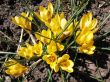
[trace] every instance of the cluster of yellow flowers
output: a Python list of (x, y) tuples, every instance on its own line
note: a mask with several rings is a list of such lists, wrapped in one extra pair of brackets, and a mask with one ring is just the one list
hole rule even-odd
[[(35, 14), (39, 19), (41, 21), (47, 26), (47, 29), (45, 31), (44, 28), (41, 32), (37, 32), (36, 31), (35, 36), (38, 41), (38, 42), (35, 43), (37, 44), (31, 45), (28, 43), (27, 42), (25, 47), (21, 47), (18, 51), (18, 55), (28, 60), (29, 60), (35, 56), (40, 57), (42, 57), (43, 60), (47, 62), (46, 63), (50, 65), (50, 68), (54, 70), (56, 72), (58, 72), (60, 69), (66, 71), (70, 73), (74, 71), (73, 70), (74, 62), (73, 61), (68, 58), (70, 58), (69, 54), (65, 54), (63, 55), (61, 54), (59, 55), (60, 52), (64, 50), (65, 46), (61, 43), (64, 39), (70, 36), (72, 36), (73, 32), (74, 31), (76, 22), (72, 22), (68, 27), (62, 34), (59, 39), (60, 40), (56, 40), (57, 36), (65, 29), (65, 25), (67, 24), (67, 21), (65, 17), (63, 12), (60, 14), (56, 13), (54, 16), (53, 7), (52, 3), (49, 3), (47, 9), (42, 6), (39, 7), (39, 12), (34, 12)], [(95, 33), (97, 29), (95, 28), (97, 24), (97, 19), (92, 19), (92, 13), (90, 12), (86, 13), (88, 14), (84, 14), (80, 21), (79, 26), (81, 28), (77, 28), (76, 37), (77, 37), (75, 41), (79, 45), (78, 49), (80, 53), (93, 54), (95, 49), (94, 42), (94, 33)], [(19, 26), (25, 30), (29, 33), (31, 33), (32, 28), (31, 26), (31, 22), (33, 18), (28, 14), (30, 13), (23, 13), (25, 12), (21, 13), (21, 16), (14, 16), (16, 17), (12, 18), (12, 22)], [(14, 60), (9, 60), (9, 61), (12, 65), (13, 61), (15, 64), (8, 67), (7, 68), (6, 73), (16, 77), (21, 75), (25, 72), (26, 72), (28, 68), (24, 66), (23, 66), (16, 61)], [(44, 45), (46, 48), (46, 52), (44, 53), (43, 54), (44, 50)], [(18, 70), (16, 69), (19, 65), (19, 69)], [(61, 55), (63, 56), (60, 56)], [(6, 65), (7, 67), (7, 64)]]
[(39, 42), (33, 45), (33, 46), (27, 43), (26, 42), (26, 47), (21, 47), (18, 52), (18, 55), (25, 58), (25, 59), (29, 60), (36, 55), (36, 56), (40, 57), (42, 55), (43, 49), (42, 48), (43, 46), (41, 42)]
[(74, 64), (72, 60), (68, 59), (71, 57), (67, 54), (65, 54), (61, 57), (56, 57), (58, 56), (54, 53), (50, 53), (52, 54), (44, 55), (43, 57), (43, 61), (44, 59), (47, 63), (48, 64), (50, 65), (51, 69), (52, 69), (56, 72), (58, 72), (60, 68), (65, 71), (69, 72), (69, 73), (73, 72), (73, 68)]
[(79, 52), (88, 54), (89, 55), (93, 54), (95, 49), (95, 46), (93, 45), (94, 43), (94, 34), (97, 30), (97, 28), (95, 28), (97, 24), (97, 19), (93, 18), (92, 20), (92, 13), (90, 12), (86, 13), (88, 14), (84, 14), (80, 21), (80, 28), (77, 32), (76, 34), (77, 36), (76, 42), (78, 43), (80, 47), (79, 48)]
[[(37, 11), (36, 15), (41, 21), (45, 23), (45, 24), (48, 28), (49, 29), (51, 30), (54, 36), (55, 39), (64, 29), (64, 27), (67, 23), (67, 21), (65, 17), (64, 18), (64, 13), (62, 12), (59, 16), (58, 12), (56, 15), (53, 15), (53, 6), (50, 2), (48, 5), (48, 9), (47, 9), (42, 6), (39, 7), (39, 14)], [(67, 30), (63, 32), (62, 36), (61, 37), (60, 36), (61, 40), (66, 37), (71, 35), (73, 31), (73, 23), (71, 23), (67, 29)], [(42, 33), (43, 35), (43, 32)]]

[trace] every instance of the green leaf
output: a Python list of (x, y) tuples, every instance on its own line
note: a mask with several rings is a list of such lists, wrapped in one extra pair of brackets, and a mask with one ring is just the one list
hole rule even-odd
[(55, 11), (54, 9), (55, 13), (58, 13), (60, 8), (60, 0), (56, 0), (55, 5)]
[(48, 72), (49, 76), (47, 82), (52, 82), (52, 74), (53, 70), (50, 71), (49, 69)]

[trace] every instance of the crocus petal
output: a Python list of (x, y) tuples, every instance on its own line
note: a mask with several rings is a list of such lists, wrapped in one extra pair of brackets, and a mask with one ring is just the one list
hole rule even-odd
[(30, 13), (26, 13), (22, 12), (21, 15), (27, 17), (28, 17), (28, 14)]
[(68, 72), (68, 73), (72, 73), (73, 72), (73, 68), (71, 67), (72, 68), (61, 67), (61, 69)]
[(39, 40), (39, 43), (34, 44), (33, 48), (33, 52), (39, 57), (41, 56), (43, 51), (42, 44)]
[(61, 19), (65, 18), (64, 13), (65, 12), (61, 12), (60, 16), (60, 20)]
[(50, 68), (53, 69), (55, 68), (55, 63), (57, 62), (52, 63), (50, 64)]
[(89, 11), (87, 14), (88, 20), (89, 21), (93, 20), (92, 19), (92, 12)]
[(64, 49), (64, 46), (58, 43), (57, 42), (58, 50), (61, 51)]
[(35, 13), (38, 18), (42, 21), (44, 22), (44, 21), (40, 15), (36, 12), (37, 13)]
[(57, 51), (57, 43), (56, 45), (55, 41), (51, 41), (49, 45), (48, 44), (47, 49), (48, 53), (52, 53)]
[(53, 14), (53, 7), (52, 3), (49, 3), (48, 6), (48, 10), (50, 14), (51, 18)]
[(67, 22), (67, 21), (64, 17), (62, 20), (61, 18), (61, 27), (63, 30), (65, 26)]
[(87, 18), (86, 14), (84, 14), (80, 21), (80, 29), (83, 29), (85, 27), (85, 23), (87, 19)]
[(90, 29), (92, 30), (95, 29), (96, 26), (98, 21), (96, 21), (98, 20), (94, 18), (91, 23)]
[(91, 23), (92, 17), (92, 13), (90, 12), (89, 11), (86, 15), (85, 13), (81, 19), (80, 24), (80, 29), (83, 29), (84, 27), (89, 28), (89, 27)]
[(67, 54), (64, 54), (62, 57), (66, 59), (69, 59), (71, 57)]
[(18, 25), (19, 23), (19, 17), (17, 16), (15, 16), (15, 20)]
[(73, 67), (74, 65), (74, 64), (72, 60), (68, 60), (69, 62), (69, 67)]
[(85, 39), (85, 43), (87, 43), (91, 42), (92, 39), (93, 41), (93, 32), (91, 30), (87, 35)]
[(60, 22), (61, 22), (59, 14), (57, 13), (55, 16), (55, 20), (58, 20), (56, 22), (58, 23), (55, 23), (59, 26), (60, 26)]
[(41, 58), (44, 60), (48, 59), (47, 58), (47, 55), (45, 55)]
[(57, 72), (58, 72), (60, 68), (58, 64), (56, 64), (54, 68), (54, 71)]
[(42, 6), (39, 7), (40, 13), (41, 18), (44, 18), (45, 14), (46, 16), (47, 10)]

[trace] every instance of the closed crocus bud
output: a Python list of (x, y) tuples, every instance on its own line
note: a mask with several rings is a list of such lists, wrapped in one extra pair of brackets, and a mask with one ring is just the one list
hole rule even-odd
[[(14, 18), (12, 18), (12, 21), (13, 23), (19, 26), (28, 32), (29, 34), (32, 29), (31, 26), (32, 17), (29, 15), (29, 13), (25, 13), (25, 12), (23, 12), (21, 13), (21, 16), (16, 16)], [(23, 17), (22, 17), (23, 16)]]
[(36, 16), (43, 22), (45, 23), (49, 23), (53, 15), (53, 7), (52, 3), (48, 3), (48, 8), (47, 9), (42, 6), (39, 7), (39, 13), (37, 12), (35, 12)]
[(98, 22), (96, 18), (93, 18), (92, 14), (93, 13), (89, 11), (88, 13), (83, 15), (80, 21), (80, 28), (81, 30), (85, 28), (88, 28), (90, 30), (95, 30), (97, 28), (95, 28), (97, 24), (97, 22)]
[(27, 70), (28, 72), (28, 67), (22, 65), (15, 60), (11, 59), (9, 59), (5, 64), (5, 65), (7, 68), (5, 71), (6, 73), (16, 78), (23, 75)]

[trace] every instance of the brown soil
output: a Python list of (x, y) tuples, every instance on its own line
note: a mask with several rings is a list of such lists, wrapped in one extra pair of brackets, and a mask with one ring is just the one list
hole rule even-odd
[[(101, 77), (107, 82), (109, 82), (110, 80), (110, 52), (106, 50), (101, 50), (98, 48), (102, 47), (106, 47), (107, 49), (110, 45), (110, 35), (108, 34), (107, 36), (101, 37), (101, 35), (102, 35), (110, 30), (110, 19), (108, 19), (104, 25), (103, 25), (101, 30), (95, 35), (96, 37), (96, 42), (95, 44), (97, 47), (95, 54), (92, 56), (91, 57), (83, 54), (79, 54), (74, 68), (75, 72), (68, 74), (68, 82), (97, 82), (99, 81), (93, 78), (89, 76), (91, 76), (91, 75), (96, 77), (100, 79)], [(24, 11), (29, 10), (22, 4), (22, 0), (0, 0), (0, 38), (0, 51), (4, 51), (15, 52), (17, 48), (17, 45), (19, 41), (20, 33), (21, 29), (17, 26), (13, 24), (12, 25), (11, 18), (12, 17)], [(84, 12), (88, 10), (92, 11), (95, 17), (99, 20), (99, 23), (101, 23), (110, 12), (110, 1), (108, 0), (91, 0), (88, 5)], [(44, 62), (39, 63), (37, 66), (31, 73), (27, 78), (26, 82), (46, 82), (46, 81), (48, 78), (48, 65)], [(47, 5), (48, 0), (27, 0), (27, 2), (31, 8), (35, 11), (38, 9), (37, 5)], [(60, 72), (58, 73), (53, 73), (52, 76), (52, 82), (62, 82), (61, 74)], [(16, 79), (12, 78), (7, 75), (4, 75), (7, 77), (4, 77), (2, 71), (0, 71), (0, 78), (4, 78), (5, 81), (3, 82), (16, 82)], [(65, 13), (69, 12), (68, 4), (68, 0), (63, 0), (64, 7), (62, 8), (66, 9)], [(4, 61), (6, 55), (0, 55), (0, 61)], [(27, 40), (28, 36), (25, 32), (23, 39), (24, 41)], [(68, 73), (64, 73), (65, 77), (67, 74)], [(54, 2), (56, 0), (49, 0)], [(8, 80), (6, 79), (8, 76)], [(66, 15), (69, 16), (69, 14)], [(6, 37), (8, 36), (9, 38)], [(98, 69), (97, 67), (98, 64)], [(96, 61), (97, 59), (97, 63)], [(0, 65), (1, 67), (1, 63)], [(2, 32), (4, 33), (1, 33)]]

